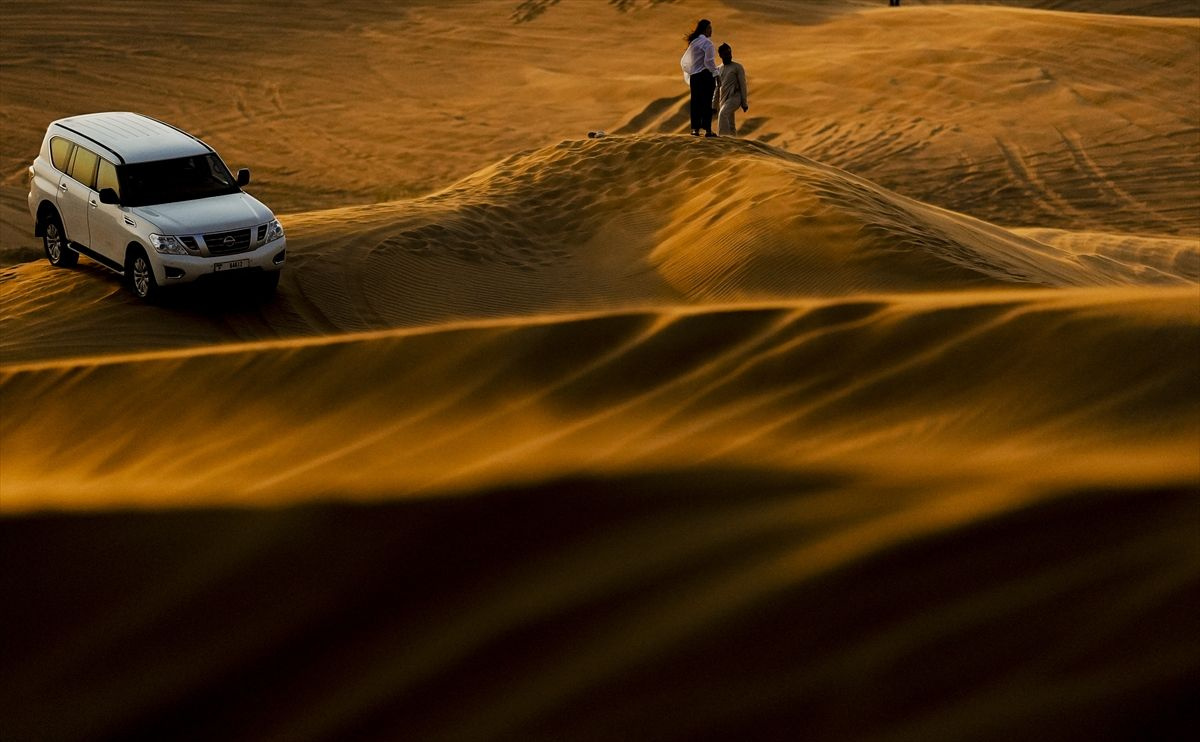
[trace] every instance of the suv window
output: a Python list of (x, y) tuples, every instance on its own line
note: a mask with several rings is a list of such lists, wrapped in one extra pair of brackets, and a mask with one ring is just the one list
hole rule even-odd
[(105, 188), (112, 188), (120, 196), (120, 190), (116, 168), (114, 164), (105, 159), (101, 158), (99, 164), (97, 175), (95, 190), (99, 191)]
[(60, 137), (53, 137), (50, 144), (52, 162), (55, 168), (62, 172), (66, 172), (67, 166), (73, 143)]
[(76, 147), (75, 153), (70, 166), (68, 175), (91, 189), (95, 181), (96, 168), (100, 157), (94, 153), (82, 147)]
[(143, 206), (204, 198), (241, 192), (236, 181), (219, 157), (213, 153), (159, 161), (128, 164), (121, 166), (118, 171), (122, 188), (122, 204), (128, 206)]

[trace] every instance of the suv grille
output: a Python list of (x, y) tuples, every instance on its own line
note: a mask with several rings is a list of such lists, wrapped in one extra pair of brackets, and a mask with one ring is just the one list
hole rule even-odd
[(227, 232), (209, 233), (204, 235), (204, 240), (210, 254), (215, 255), (225, 255), (247, 250), (250, 245), (251, 229), (247, 228)]

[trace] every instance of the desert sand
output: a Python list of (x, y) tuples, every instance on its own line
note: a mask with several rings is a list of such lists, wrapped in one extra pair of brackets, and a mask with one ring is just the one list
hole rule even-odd
[[(5, 739), (869, 739), (878, 740), (1165, 738), (1195, 723), (1200, 650), (1200, 26), (1194, 2), (1117, 0), (984, 3), (592, 0), (406, 2), (0, 2), (0, 596), (4, 600), (0, 732)], [(136, 303), (113, 274), (85, 259), (73, 271), (49, 267), (27, 216), (27, 168), (51, 119), (104, 109), (141, 111), (196, 133), (255, 177), (247, 189), (282, 215), (290, 258), (277, 296), (263, 303), (220, 288), (177, 291), (155, 307)], [(703, 15), (748, 70), (751, 102), (738, 138), (689, 138), (680, 38)]]

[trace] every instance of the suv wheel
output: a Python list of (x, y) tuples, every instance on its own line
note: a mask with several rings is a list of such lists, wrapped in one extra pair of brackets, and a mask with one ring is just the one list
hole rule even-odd
[(156, 282), (152, 265), (144, 250), (139, 247), (131, 249), (127, 258), (125, 273), (129, 288), (138, 298), (147, 301), (153, 301), (158, 296), (158, 286)]
[(42, 230), (45, 253), (48, 261), (52, 266), (66, 268), (76, 266), (78, 259), (78, 254), (67, 246), (67, 242), (60, 220), (57, 215), (52, 214), (46, 219)]

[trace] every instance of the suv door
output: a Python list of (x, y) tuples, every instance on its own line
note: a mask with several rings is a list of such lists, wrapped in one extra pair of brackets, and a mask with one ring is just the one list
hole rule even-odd
[(92, 250), (120, 265), (124, 262), (125, 247), (129, 241), (129, 229), (125, 223), (125, 209), (118, 204), (105, 204), (100, 201), (99, 192), (105, 188), (112, 188), (120, 197), (120, 189), (116, 167), (113, 163), (104, 158), (100, 158), (97, 171), (96, 181), (88, 202), (88, 221)]
[(58, 200), (58, 208), (67, 237), (70, 241), (89, 247), (91, 241), (88, 222), (89, 200), (95, 194), (92, 189), (95, 181), (96, 169), (100, 158), (94, 153), (81, 146), (76, 146), (72, 155), (65, 175), (60, 176)]

